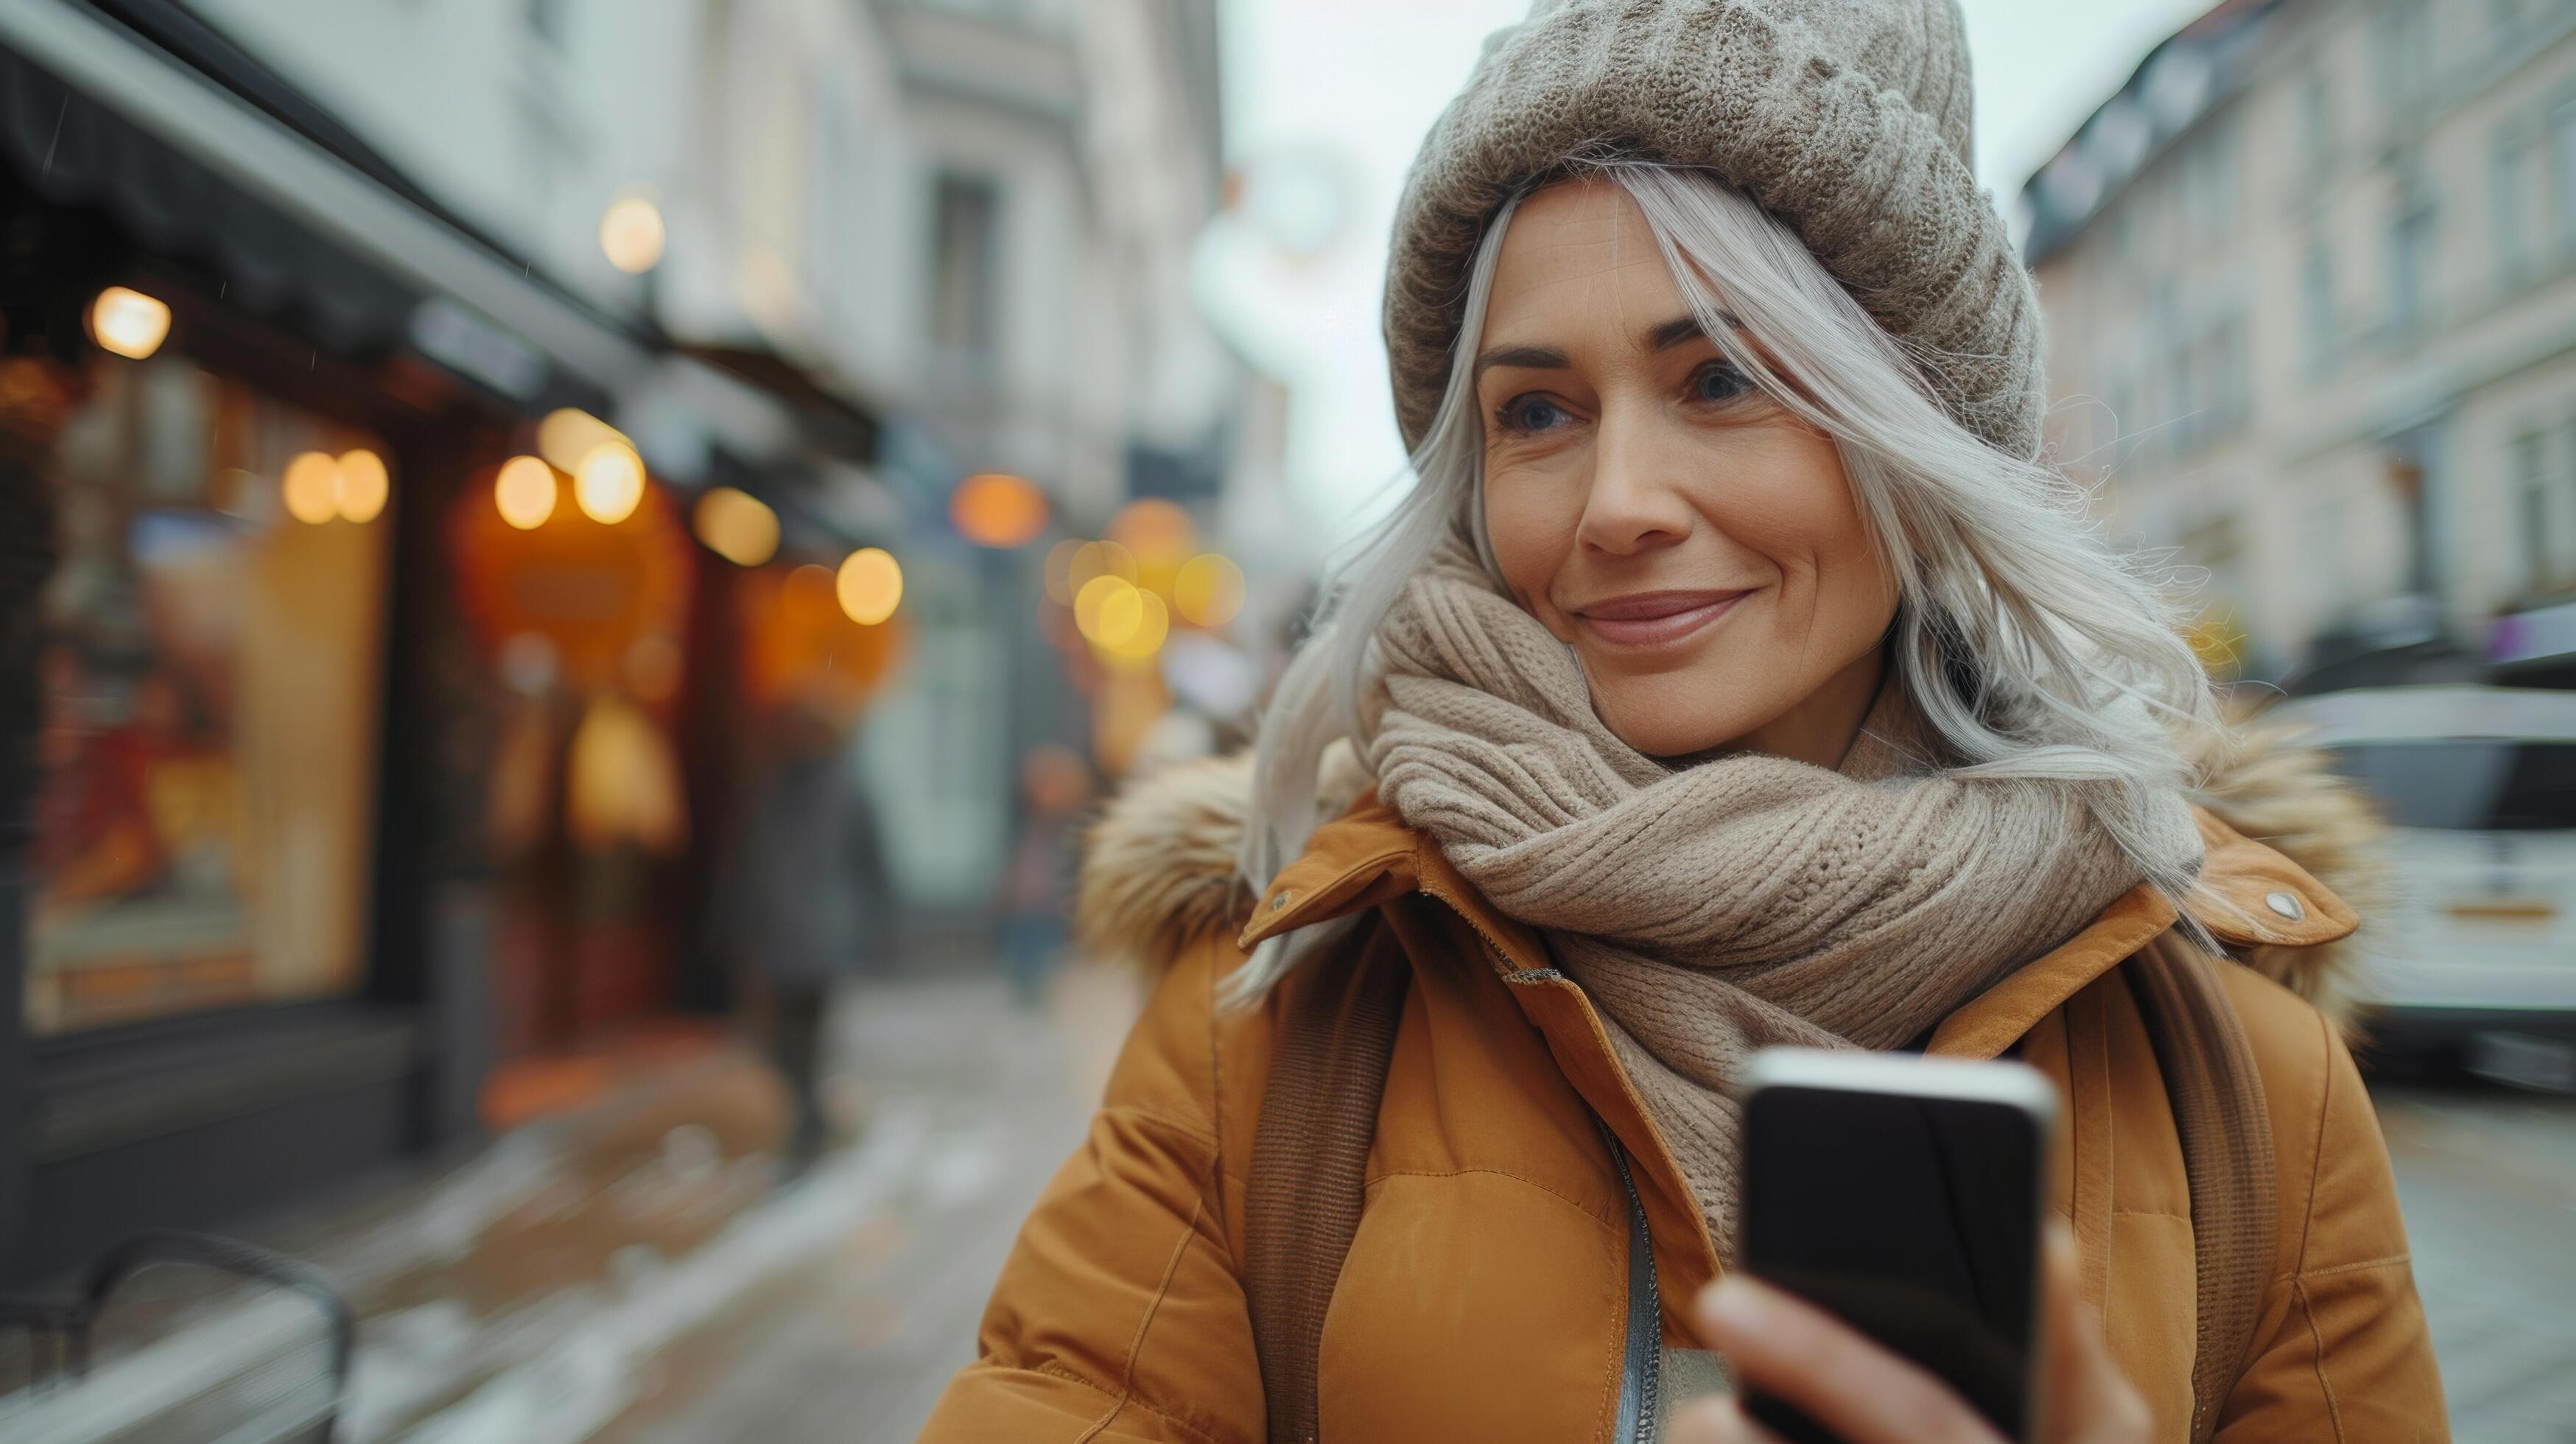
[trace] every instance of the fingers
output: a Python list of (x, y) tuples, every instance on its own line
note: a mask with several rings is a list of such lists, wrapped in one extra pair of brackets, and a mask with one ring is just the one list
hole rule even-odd
[(1727, 1355), (1739, 1387), (1769, 1393), (1794, 1406), (1853, 1444), (2005, 1444), (1980, 1416), (1942, 1382), (1819, 1308), (1743, 1276), (1734, 1274), (1703, 1293), (1695, 1305), (1696, 1323), (1709, 1346)]
[(1785, 1444), (1778, 1435), (1746, 1417), (1737, 1401), (1730, 1397), (1713, 1397), (1695, 1402), (1676, 1413), (1672, 1421), (1671, 1444)]

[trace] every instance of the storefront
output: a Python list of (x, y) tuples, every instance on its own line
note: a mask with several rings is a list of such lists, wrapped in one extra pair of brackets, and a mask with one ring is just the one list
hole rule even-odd
[[(489, 1062), (707, 992), (692, 976), (694, 817), (720, 812), (733, 568), (690, 535), (689, 507), (720, 467), (749, 486), (784, 473), (774, 437), (798, 435), (796, 406), (592, 314), (457, 224), (273, 78), (188, 30), (175, 6), (118, 6), (130, 29), (70, 3), (13, 7), (0, 27), (0, 736), (0, 1118), (0, 1277), (58, 1271), (136, 1227), (219, 1223), (473, 1130)], [(560, 516), (508, 516), (505, 465), (542, 448), (548, 418), (614, 416), (647, 396), (699, 476), (634, 450), (629, 497), (534, 463), (563, 497)], [(758, 419), (747, 438), (693, 418), (690, 396), (720, 398), (702, 414)]]

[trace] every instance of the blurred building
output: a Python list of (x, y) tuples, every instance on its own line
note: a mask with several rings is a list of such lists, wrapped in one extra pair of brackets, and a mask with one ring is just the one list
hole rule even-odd
[(2100, 481), (2114, 530), (2207, 571), (2204, 651), (2271, 678), (2369, 646), (2457, 644), (2534, 681), (2576, 654), (2576, 325), (2576, 7), (2537, 0), (2227, 0), (2159, 46), (2023, 189), (2027, 244), (2048, 319), (2055, 453), (2079, 478)]
[[(0, 1275), (60, 1266), (135, 1225), (215, 1222), (581, 1092), (602, 1037), (740, 996), (716, 884), (786, 739), (857, 725), (842, 771), (890, 838), (903, 937), (982, 957), (1031, 747), (1141, 730), (1172, 703), (1156, 629), (1113, 658), (1076, 633), (1043, 559), (1146, 517), (1172, 545), (1158, 588), (1248, 488), (1275, 484), (1280, 397), (1218, 345), (1187, 303), (1191, 246), (1219, 197), (1213, 0), (438, 0), (33, 0), (0, 13), (0, 500), (1, 710), (14, 748), (0, 769), (0, 1113), (26, 1123), (0, 1142)], [(580, 1055), (584, 1066), (529, 1074), (496, 1106), (494, 1063)], [(1002, 510), (967, 514), (959, 483), (980, 474)], [(1221, 617), (1188, 638), (1221, 649)]]

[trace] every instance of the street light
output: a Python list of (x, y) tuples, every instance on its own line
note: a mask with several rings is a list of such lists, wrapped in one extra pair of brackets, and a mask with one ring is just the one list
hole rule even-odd
[(100, 347), (128, 359), (143, 360), (154, 354), (166, 338), (173, 317), (168, 305), (161, 300), (123, 286), (108, 286), (97, 295), (88, 314), (92, 333)]
[(612, 203), (602, 215), (599, 233), (601, 247), (611, 264), (627, 274), (640, 274), (652, 269), (662, 257), (666, 239), (664, 220), (652, 202), (640, 196), (627, 196)]

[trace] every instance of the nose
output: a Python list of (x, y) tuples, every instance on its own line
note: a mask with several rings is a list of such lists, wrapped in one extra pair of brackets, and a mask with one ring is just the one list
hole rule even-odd
[(1581, 548), (1597, 554), (1621, 557), (1639, 555), (1681, 542), (1690, 532), (1693, 514), (1679, 484), (1679, 460), (1657, 438), (1652, 420), (1620, 409), (1607, 411), (1600, 420), (1593, 450), (1593, 475), (1576, 537)]

